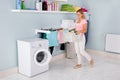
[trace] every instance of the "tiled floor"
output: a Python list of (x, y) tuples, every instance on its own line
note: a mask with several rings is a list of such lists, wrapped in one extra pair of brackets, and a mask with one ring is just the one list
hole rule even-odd
[(58, 60), (54, 62), (50, 63), (50, 67), (49, 71), (43, 73), (36, 76), (32, 78), (29, 78), (20, 74), (17, 73), (1, 79), (0, 80), (120, 80), (120, 59), (110, 58), (103, 56), (98, 55), (94, 55), (92, 54), (93, 59), (94, 57), (95, 63), (95, 64), (93, 68), (90, 68), (86, 59), (83, 58), (83, 67), (79, 69), (73, 69), (73, 67), (76, 63), (76, 59), (64, 59)]

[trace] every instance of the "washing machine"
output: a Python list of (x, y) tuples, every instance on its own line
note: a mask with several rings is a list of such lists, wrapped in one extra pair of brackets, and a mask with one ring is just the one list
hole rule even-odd
[(34, 76), (38, 74), (49, 70), (49, 64), (52, 57), (48, 49), (49, 48), (48, 45), (48, 40), (39, 38), (36, 38), (32, 39), (27, 39), (21, 40), (17, 40), (18, 52), (18, 72), (27, 76), (30, 77)]

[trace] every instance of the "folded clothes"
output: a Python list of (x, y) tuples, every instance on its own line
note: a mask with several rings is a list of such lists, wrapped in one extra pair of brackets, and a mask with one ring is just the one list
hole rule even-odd
[(62, 4), (61, 8), (61, 12), (62, 11), (74, 12), (75, 11), (73, 7), (73, 5), (69, 4)]
[(87, 12), (89, 11), (85, 8), (81, 8), (83, 12)]

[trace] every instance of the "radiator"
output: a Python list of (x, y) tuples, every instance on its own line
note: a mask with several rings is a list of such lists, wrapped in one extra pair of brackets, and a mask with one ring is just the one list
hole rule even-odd
[(105, 50), (106, 51), (118, 53), (120, 53), (120, 35), (112, 34), (107, 34), (106, 37)]

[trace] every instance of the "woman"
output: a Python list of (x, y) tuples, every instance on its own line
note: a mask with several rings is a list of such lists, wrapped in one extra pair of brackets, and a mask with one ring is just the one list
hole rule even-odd
[(82, 9), (77, 10), (76, 12), (78, 19), (76, 20), (75, 27), (71, 30), (70, 31), (74, 30), (76, 32), (74, 46), (75, 46), (75, 50), (77, 55), (77, 64), (73, 67), (76, 69), (81, 67), (82, 66), (81, 55), (83, 56), (88, 60), (91, 67), (93, 66), (94, 62), (90, 55), (85, 51), (85, 34), (87, 31), (87, 20), (85, 18), (84, 11), (83, 13)]

